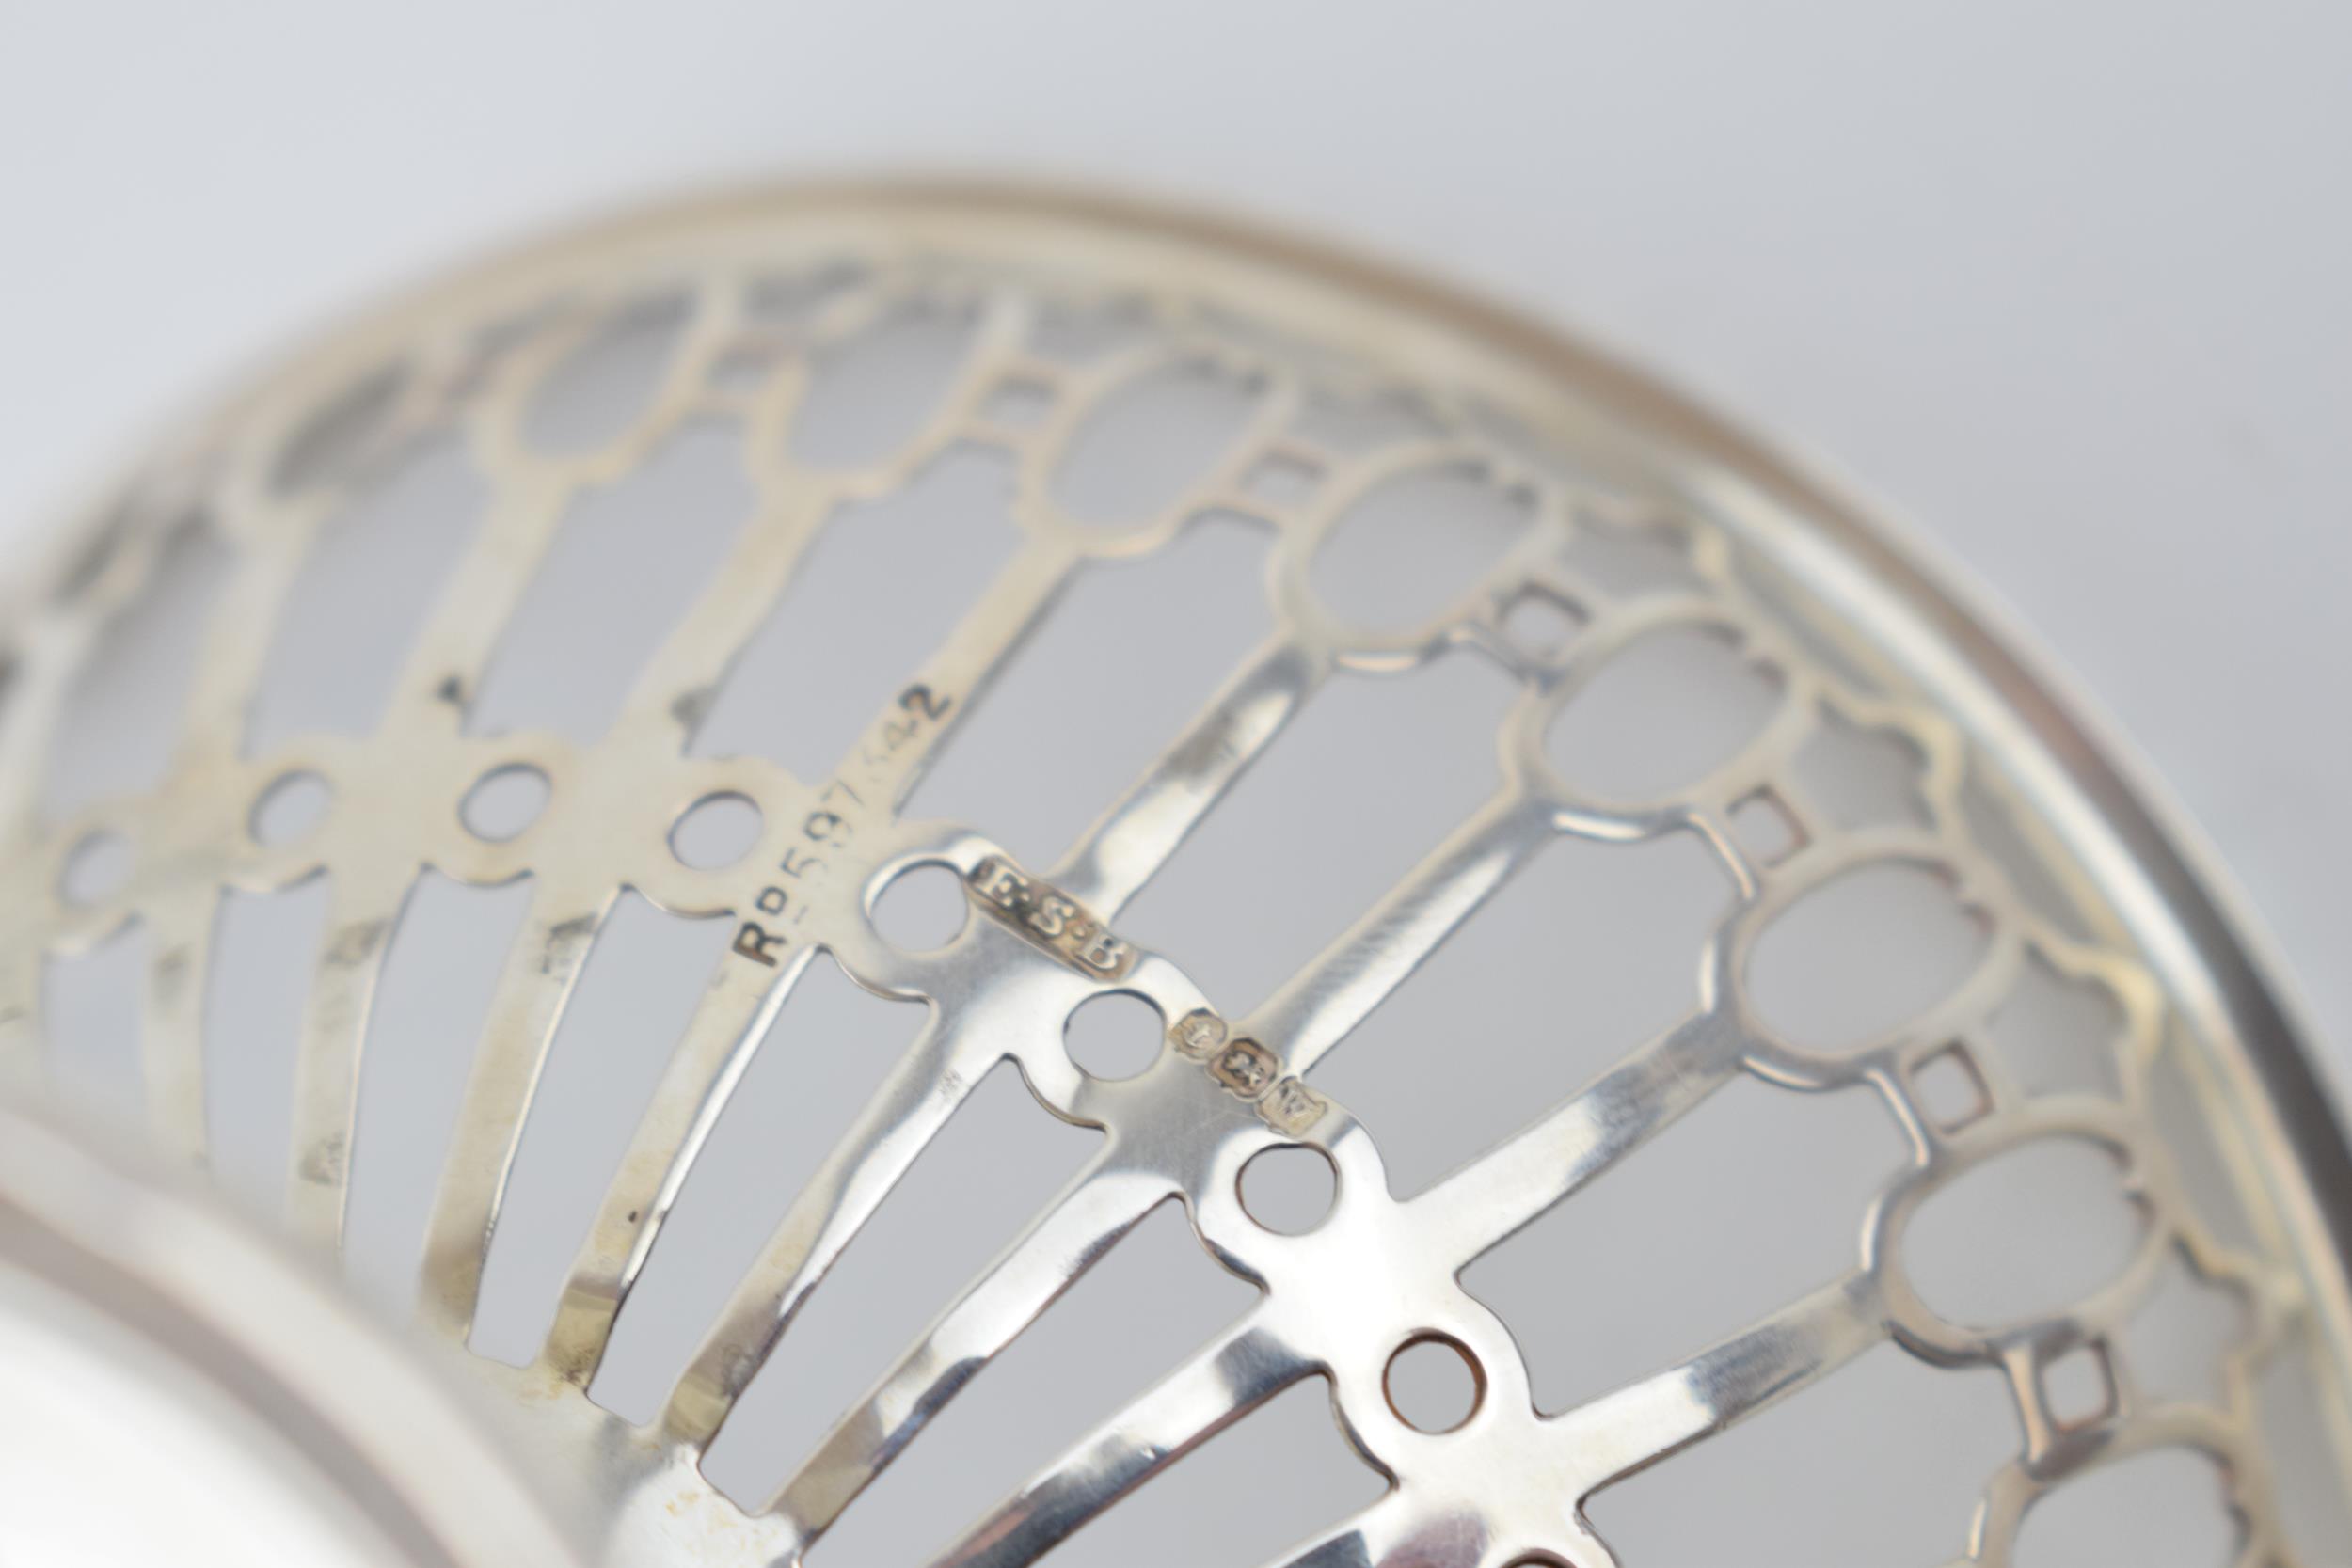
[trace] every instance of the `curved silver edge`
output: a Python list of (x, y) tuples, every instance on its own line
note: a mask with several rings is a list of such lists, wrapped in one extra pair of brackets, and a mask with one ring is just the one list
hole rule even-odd
[(420, 1568), (570, 1568), (586, 1560), (560, 1530), (541, 1488), (516, 1472), (511, 1449), (449, 1390), (448, 1380), (415, 1375), (415, 1355), (210, 1201), (131, 1172), (38, 1116), (0, 1103), (0, 1259), (68, 1293), (82, 1309), (163, 1352), (310, 1459), (354, 1510)]

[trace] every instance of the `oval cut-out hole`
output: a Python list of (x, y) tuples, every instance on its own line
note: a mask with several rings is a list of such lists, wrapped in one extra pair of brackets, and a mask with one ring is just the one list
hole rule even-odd
[(1451, 1431), (1467, 1422), (1475, 1412), (1485, 1393), (1483, 1375), (1470, 1351), (1449, 1338), (1431, 1336), (1411, 1340), (1391, 1356), (1383, 1381), (1391, 1405), (1400, 1418), (1419, 1432), (1436, 1433)]
[(718, 870), (739, 863), (758, 842), (764, 819), (756, 803), (741, 793), (728, 792), (705, 797), (684, 812), (673, 826), (669, 841), (674, 855), (684, 864), (700, 870)]
[(793, 453), (812, 465), (835, 468), (862, 467), (881, 461), (898, 450), (928, 423), (953, 383), (974, 336), (977, 313), (970, 308), (923, 301), (895, 309), (858, 335), (820, 354), (815, 362), (791, 439)]
[(60, 895), (69, 905), (85, 907), (103, 901), (120, 892), (130, 879), (134, 859), (130, 842), (120, 834), (102, 830), (87, 834), (68, 854), (58, 882)]
[(1378, 633), (1393, 633), (1422, 625), (1443, 610), (1487, 571), (1522, 531), (1534, 512), (1531, 496), (1502, 488), (1480, 468), (1460, 465), (1410, 470), (1382, 481), (1349, 504), (1320, 546), (1310, 568), (1312, 585), (1323, 600), (1341, 618)]
[(1075, 1008), (1065, 1024), (1065, 1045), (1073, 1063), (1089, 1075), (1100, 1080), (1116, 1081), (1140, 1075), (1156, 1059), (1165, 1036), (1166, 1022), (1157, 1007), (1147, 999), (1130, 992), (1111, 992), (1089, 998)]
[(1777, 705), (1780, 684), (1777, 674), (1747, 657), (1728, 637), (1715, 630), (1683, 626), (1649, 633), (1614, 654), (1589, 682), (1567, 700), (1547, 735), (1546, 752), (1568, 784), (1608, 800), (1650, 801), (1687, 789), (1730, 761), (1766, 726)]
[(1167, 366), (1146, 372), (1109, 392), (1078, 427), (1054, 482), (1054, 496), (1070, 515), (1084, 523), (1102, 526), (1140, 524), (1161, 515), (1212, 470), (1248, 423), (1259, 389), (1256, 384), (1206, 364)]
[(1901, 1266), (1923, 1301), (1948, 1323), (1984, 1330), (2055, 1313), (2087, 1299), (2124, 1271), (2139, 1243), (2143, 1221), (2122, 1194), (2116, 1161), (2099, 1147), (2074, 1137), (2039, 1139), (1964, 1172), (1922, 1203), (1906, 1227), (1901, 1243)]
[(278, 776), (263, 792), (253, 808), (249, 825), (254, 840), (267, 847), (287, 846), (307, 838), (322, 825), (332, 800), (332, 788), (321, 775), (304, 769)]
[(872, 908), (871, 923), (884, 940), (907, 952), (926, 952), (944, 947), (962, 931), (970, 908), (962, 879), (953, 867), (941, 863), (924, 861), (900, 871), (878, 893)]
[(570, 453), (595, 450), (617, 438), (640, 417), (658, 390), (690, 313), (686, 298), (673, 295), (642, 301), (626, 309), (566, 356), (548, 376), (526, 418), (526, 436), (532, 445), (549, 452)]
[(470, 788), (460, 805), (460, 818), (470, 833), (488, 842), (504, 843), (519, 835), (535, 822), (548, 800), (551, 786), (546, 773), (528, 764), (510, 764), (490, 770)]
[(2237, 1550), (2238, 1531), (2230, 1515), (2223, 1478), (2211, 1462), (2188, 1450), (2175, 1449), (2144, 1453), (2072, 1478), (2032, 1504), (2021, 1527), (2015, 1560), (2019, 1568), (2073, 1568), (2091, 1564), (2131, 1564), (2135, 1568), (2226, 1568)]
[(1772, 922), (1757, 941), (1749, 967), (1749, 992), (1757, 1010), (1773, 1028), (1801, 1045), (1822, 1050), (1848, 1049), (1886, 1036), (1929, 1011), (1969, 976), (1987, 942), (1987, 931), (1963, 906), (1947, 879), (1909, 863), (1884, 862), (1848, 871), (1805, 893)]
[(1327, 1216), (1336, 1200), (1338, 1178), (1328, 1154), (1313, 1146), (1293, 1145), (1263, 1149), (1246, 1163), (1239, 1176), (1239, 1197), (1245, 1211), (1260, 1227), (1281, 1235), (1302, 1235), (1318, 1227)]

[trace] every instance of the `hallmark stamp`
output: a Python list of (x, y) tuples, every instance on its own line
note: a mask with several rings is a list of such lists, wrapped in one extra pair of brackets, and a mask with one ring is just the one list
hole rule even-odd
[(1211, 1077), (1228, 1092), (1248, 1102), (1270, 1128), (1294, 1137), (1304, 1133), (1330, 1110), (1330, 1101), (1295, 1076), (1281, 1075), (1279, 1058), (1256, 1040), (1233, 1037), (1226, 1021), (1206, 1007), (1191, 1010), (1169, 1028), (1170, 1042), (1181, 1055), (1202, 1064)]
[(1244, 1100), (1254, 1100), (1273, 1083), (1279, 1069), (1279, 1063), (1270, 1052), (1255, 1041), (1244, 1038), (1233, 1040), (1211, 1059), (1210, 1070), (1215, 1079)]
[(967, 876), (967, 891), (983, 911), (1069, 964), (1094, 978), (1122, 978), (1134, 962), (1135, 951), (1081, 905), (1053, 886), (1025, 873), (1004, 857), (992, 855), (983, 859)]
[(1296, 1077), (1286, 1077), (1276, 1084), (1258, 1104), (1259, 1115), (1275, 1130), (1292, 1135), (1301, 1134), (1320, 1120), (1330, 1108), (1329, 1101)]
[(1181, 1054), (1195, 1060), (1204, 1060), (1227, 1040), (1229, 1032), (1223, 1020), (1207, 1008), (1198, 1008), (1187, 1014), (1170, 1029), (1172, 1042)]

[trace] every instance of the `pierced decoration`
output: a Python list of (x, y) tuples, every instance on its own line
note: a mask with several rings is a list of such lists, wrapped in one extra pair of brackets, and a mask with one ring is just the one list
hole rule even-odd
[[(147, 462), (13, 598), (0, 631), (0, 1063), (130, 1119), (176, 1160), (284, 1174), (272, 1219), (378, 1291), (421, 1262), (421, 1328), (459, 1342), (563, 1465), (608, 1564), (793, 1565), (887, 1503), (866, 1499), (1031, 1353), (1153, 1220), (1190, 1228), (1184, 1263), (1248, 1304), (1136, 1388), (1078, 1379), (1096, 1404), (1021, 1484), (930, 1543), (939, 1563), (1030, 1563), (1241, 1440), (1285, 1391), (1311, 1383), (1364, 1483), (1264, 1560), (1326, 1568), (1661, 1564), (1614, 1489), (1660, 1485), (1882, 1351), (1945, 1387), (2004, 1388), (2000, 1447), (1958, 1481), (1976, 1505), (1917, 1522), (1948, 1562), (2004, 1565), (2041, 1498), (2156, 1449), (2208, 1461), (2239, 1564), (2344, 1561), (2320, 1517), (2350, 1487), (2352, 1167), (2276, 1001), (2160, 828), (2040, 688), (1885, 535), (1700, 414), (1536, 328), (1314, 253), (1165, 219), (982, 194), (844, 192), (719, 203), (598, 232), (469, 275), (329, 344)], [(1866, 1110), (1883, 1134), (1867, 1203), (1817, 1219), (1841, 1250), (1810, 1287), (1557, 1409), (1528, 1370), (1550, 1324), (1472, 1295), (1463, 1272), (1626, 1168), (1696, 1159), (1689, 1204), (1647, 1216), (1659, 1247), (1747, 1184), (1740, 1155), (1674, 1146), (1677, 1123), (1728, 1086)], [(813, 1440), (708, 1478), (849, 1264), (920, 1203), (910, 1175), (1010, 1063), (1043, 1144), (1091, 1150), (965, 1285), (909, 1305), (924, 1327)], [(1620, 1039), (1597, 996), (1660, 921), (1509, 925), (1513, 884), (1561, 846), (1627, 856), (1671, 838), (1713, 869), (1720, 912), (1661, 973), (1689, 977), (1680, 1017)], [(1400, 1117), (1478, 1101), (1502, 1141), (1410, 1193), (1318, 1064), (1411, 991)], [(1438, 690), (1367, 732), (1375, 756), (1200, 879), (1174, 884), (1333, 703)], [(1121, 1560), (1213, 1561), (1232, 1518), (1314, 1494), (1281, 1454), (1189, 1505)], [(2233, 1312), (2215, 1378), (2143, 1377), (2134, 1323), (2176, 1275)], [(2077, 1243), (2010, 1176), (2058, 1145), (2092, 1158), (2113, 1236)], [(1644, 1279), (1553, 1258), (1562, 1333), (1609, 1311), (1657, 1321)], [(1073, 1061), (1072, 1015), (1108, 995), (1159, 1017), (1114, 1070)], [(1286, 1222), (1253, 1220), (1241, 1190), (1301, 1148), (1327, 1187)], [(1490, 1042), (1560, 1061), (1544, 1099), (1480, 1092), (1472, 1062)], [(767, 1149), (754, 1111), (841, 1093), (845, 1108), (816, 1144)], [(1412, 845), (1375, 826), (1427, 779), (1470, 803)], [(2042, 987), (2067, 1074), (2018, 1058), (2010, 1004)], [(2280, 1367), (2317, 1412), (2312, 1442), (2283, 1439), (2265, 1395)], [(1803, 1537), (1740, 1560), (1830, 1560)], [(316, 878), (299, 920), (259, 912)]]

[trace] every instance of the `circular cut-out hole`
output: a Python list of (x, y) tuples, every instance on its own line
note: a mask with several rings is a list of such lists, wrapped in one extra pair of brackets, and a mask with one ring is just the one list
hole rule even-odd
[(1073, 1064), (1098, 1080), (1116, 1081), (1137, 1076), (1156, 1060), (1167, 1026), (1159, 1008), (1144, 997), (1129, 992), (1110, 992), (1089, 998), (1072, 1012), (1065, 1026), (1065, 1044)]
[(1391, 1357), (1383, 1380), (1391, 1406), (1401, 1419), (1418, 1431), (1429, 1433), (1444, 1433), (1460, 1427), (1475, 1413), (1484, 1395), (1484, 1374), (1467, 1348), (1447, 1337), (1431, 1335), (1409, 1340)]
[(290, 845), (307, 838), (321, 826), (332, 800), (332, 788), (321, 775), (305, 770), (284, 774), (267, 786), (255, 804), (248, 825), (256, 842), (272, 847)]
[(1246, 1212), (1260, 1226), (1278, 1234), (1299, 1235), (1313, 1230), (1327, 1217), (1337, 1196), (1337, 1173), (1327, 1152), (1311, 1146), (1289, 1145), (1263, 1149), (1245, 1164), (1239, 1178), (1240, 1199)]
[(893, 944), (906, 951), (922, 952), (944, 947), (961, 931), (970, 911), (961, 878), (952, 866), (938, 862), (923, 862), (900, 870), (875, 898), (871, 919), (877, 932)]
[(68, 855), (59, 879), (60, 893), (69, 905), (87, 906), (103, 901), (120, 892), (128, 881), (134, 863), (130, 843), (120, 834), (101, 829), (85, 836)]
[(544, 772), (529, 764), (511, 764), (496, 768), (477, 781), (461, 802), (460, 816), (466, 828), (477, 837), (495, 844), (510, 841), (533, 825), (545, 808), (552, 787)]
[(758, 842), (764, 820), (758, 805), (743, 794), (728, 792), (705, 797), (692, 805), (675, 822), (668, 840), (674, 855), (688, 867), (703, 870), (723, 869), (739, 863)]

